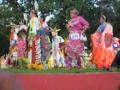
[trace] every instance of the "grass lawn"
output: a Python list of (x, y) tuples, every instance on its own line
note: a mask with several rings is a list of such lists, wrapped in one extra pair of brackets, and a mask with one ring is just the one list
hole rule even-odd
[(109, 71), (104, 70), (90, 69), (91, 68), (87, 69), (79, 70), (77, 68), (73, 68), (73, 69), (69, 71), (64, 68), (49, 69), (47, 70), (31, 70), (23, 68), (19, 69), (13, 68), (9, 68), (11, 69), (0, 69), (0, 71), (8, 72), (17, 74), (20, 73), (34, 74), (57, 74), (70, 73), (74, 74), (77, 73), (75, 74), (80, 73), (109, 73), (116, 72), (120, 73), (120, 69), (112, 69)]

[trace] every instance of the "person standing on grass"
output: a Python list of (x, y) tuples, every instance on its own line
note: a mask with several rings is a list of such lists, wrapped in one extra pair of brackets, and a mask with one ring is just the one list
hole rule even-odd
[[(37, 35), (37, 31), (39, 30), (40, 26), (39, 20), (38, 20), (37, 16), (37, 12), (35, 10), (31, 10), (30, 15), (30, 21), (28, 27), (29, 25), (28, 38), (28, 42), (29, 50), (28, 54), (29, 58), (33, 61), (31, 62), (34, 63), (36, 62), (35, 58), (36, 60), (35, 56), (36, 52), (35, 54), (35, 44), (34, 46), (35, 42), (35, 38)], [(31, 55), (32, 55), (32, 56), (31, 57)]]
[(18, 58), (21, 59), (25, 57), (26, 44), (26, 42), (23, 35), (26, 33), (24, 32), (26, 31), (22, 30), (18, 32), (18, 37), (17, 46), (18, 50), (17, 48), (18, 52)]
[(91, 35), (92, 45), (92, 56), (91, 60), (93, 64), (95, 64), (98, 69), (102, 69), (104, 68), (108, 70), (109, 70), (114, 59), (116, 55), (113, 45), (113, 28), (111, 24), (107, 22), (106, 21), (106, 17), (103, 15), (101, 15), (100, 20), (101, 25), (100, 25), (95, 33)]
[(118, 68), (119, 70), (120, 66), (120, 53), (119, 40), (118, 38), (114, 37), (113, 42), (113, 46), (116, 52), (116, 56), (112, 64), (112, 68)]
[(71, 69), (72, 65), (70, 64), (72, 64), (72, 60), (74, 59), (77, 60), (77, 66), (79, 70), (81, 67), (81, 62), (82, 56), (84, 49), (84, 44), (81, 37), (82, 35), (86, 30), (89, 26), (89, 23), (81, 16), (79, 16), (79, 13), (77, 9), (72, 9), (70, 12), (70, 16), (71, 18), (68, 23), (67, 26), (68, 31), (69, 29), (69, 35), (68, 37), (69, 41), (66, 49), (67, 57), (67, 68), (68, 70)]
[(45, 17), (43, 14), (40, 18), (40, 29), (37, 34), (38, 34), (39, 37), (40, 35), (41, 43), (41, 57), (42, 61), (46, 63), (46, 60), (47, 62), (49, 55), (50, 57), (51, 45), (51, 44), (49, 36), (49, 28), (47, 22), (45, 22)]
[(58, 35), (58, 31), (60, 31), (60, 29), (59, 29), (53, 28), (55, 29), (51, 29), (52, 39), (52, 54), (54, 62), (54, 67), (65, 67), (66, 66), (65, 63), (64, 59), (65, 61), (64, 56), (64, 52), (63, 54), (62, 49), (60, 45), (60, 44), (64, 43), (64, 39), (60, 36)]

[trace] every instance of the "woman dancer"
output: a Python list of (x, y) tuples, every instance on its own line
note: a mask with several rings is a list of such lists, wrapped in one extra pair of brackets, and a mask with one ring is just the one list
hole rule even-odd
[(115, 57), (116, 56), (115, 51), (113, 47), (113, 28), (111, 24), (106, 22), (106, 17), (103, 15), (101, 15), (100, 20), (101, 25), (100, 25), (95, 33), (91, 35), (92, 43), (92, 63), (96, 65), (98, 69), (100, 69), (104, 68), (108, 70), (110, 67)]
[(48, 59), (48, 58), (50, 55), (51, 48), (51, 44), (49, 36), (49, 28), (46, 22), (45, 21), (45, 17), (43, 14), (40, 19), (40, 30), (38, 32), (39, 37), (40, 35), (41, 43), (41, 55), (42, 61), (46, 63), (46, 62)]
[(67, 25), (67, 29), (68, 29), (70, 33), (69, 34), (69, 41), (66, 49), (67, 57), (67, 68), (70, 69), (71, 69), (72, 65), (71, 66), (72, 60), (73, 59), (77, 60), (77, 66), (79, 70), (81, 67), (81, 59), (84, 49), (84, 44), (81, 37), (82, 36), (82, 32), (83, 34), (89, 26), (89, 24), (83, 17), (78, 15), (80, 13), (76, 10), (78, 9), (72, 9), (70, 12), (71, 19), (70, 20)]

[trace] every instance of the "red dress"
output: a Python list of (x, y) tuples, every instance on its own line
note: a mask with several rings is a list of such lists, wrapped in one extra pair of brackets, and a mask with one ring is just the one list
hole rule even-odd
[(97, 67), (97, 68), (101, 69), (104, 68), (108, 69), (110, 68), (113, 61), (115, 57), (116, 56), (115, 51), (112, 45), (113, 45), (113, 40), (112, 42), (113, 38), (113, 29), (111, 24), (107, 23), (106, 23), (105, 27), (102, 33), (98, 32), (98, 31), (91, 35), (92, 45), (92, 63), (96, 65)]

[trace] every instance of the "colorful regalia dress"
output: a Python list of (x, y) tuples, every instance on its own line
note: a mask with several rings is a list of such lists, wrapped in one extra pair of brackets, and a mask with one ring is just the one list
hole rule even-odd
[[(40, 40), (40, 37), (37, 36), (37, 32), (39, 29), (40, 25), (39, 21), (37, 17), (32, 17), (30, 20), (29, 24), (30, 30), (29, 28), (29, 33), (27, 34), (29, 34), (28, 38), (29, 44), (29, 50), (28, 54), (30, 54), (28, 56), (31, 61), (32, 59), (32, 63), (34, 63), (32, 64), (39, 63), (41, 58), (41, 53), (38, 54), (38, 52), (42, 52), (41, 51), (40, 48), (39, 49), (39, 51), (36, 49), (39, 47), (40, 47), (40, 44), (38, 41)], [(31, 57), (31, 55), (32, 55), (32, 56)], [(38, 57), (39, 57), (39, 58), (38, 59)]]
[(109, 69), (115, 57), (116, 56), (115, 51), (113, 47), (113, 28), (111, 24), (107, 23), (105, 23), (101, 24), (98, 28), (98, 29), (95, 33), (91, 35), (92, 43), (92, 60), (91, 58), (93, 65), (94, 63), (97, 67), (97, 68), (101, 69), (104, 68)]
[(10, 38), (10, 48), (14, 46), (14, 44), (15, 46), (18, 38), (16, 31), (15, 33), (15, 31), (11, 31)]
[(64, 59), (65, 61), (64, 57), (64, 53), (63, 53), (61, 48), (60, 47), (60, 43), (64, 43), (64, 39), (60, 36), (56, 35), (58, 36), (53, 37), (52, 40), (52, 54), (54, 62), (54, 66), (57, 67), (65, 67), (66, 65), (65, 66), (65, 62)]
[(49, 56), (50, 56), (51, 47), (49, 35), (48, 26), (46, 22), (44, 21), (43, 21), (39, 24), (41, 24), (41, 28), (37, 33), (39, 37), (40, 35), (41, 43), (41, 57), (42, 61), (46, 61), (45, 62), (47, 61)]
[(17, 42), (18, 54), (18, 58), (24, 58), (25, 54), (26, 46), (26, 41), (24, 39), (20, 38), (19, 37)]
[(82, 17), (80, 16), (78, 16), (73, 18), (67, 23), (69, 24), (70, 22), (69, 38), (68, 36), (69, 41), (66, 49), (67, 57), (67, 62), (68, 60), (67, 65), (68, 68), (71, 67), (72, 59), (76, 59), (77, 61), (78, 68), (80, 68), (81, 62), (81, 60), (79, 60), (83, 53), (84, 49), (84, 44), (81, 40), (81, 37), (82, 33), (85, 29), (86, 28), (89, 26), (88, 22)]

